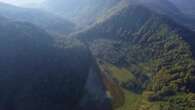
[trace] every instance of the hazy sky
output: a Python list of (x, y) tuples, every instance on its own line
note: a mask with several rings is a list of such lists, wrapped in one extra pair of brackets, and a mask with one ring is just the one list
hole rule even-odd
[(0, 0), (0, 2), (3, 2), (16, 5), (20, 5), (18, 6), (22, 5), (36, 3), (40, 3), (44, 0)]

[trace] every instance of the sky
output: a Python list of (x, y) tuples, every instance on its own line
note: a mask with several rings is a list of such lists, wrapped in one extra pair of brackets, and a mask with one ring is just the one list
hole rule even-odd
[(42, 2), (44, 0), (0, 0), (0, 2), (8, 3), (11, 4), (19, 6), (27, 5), (32, 4), (37, 4)]

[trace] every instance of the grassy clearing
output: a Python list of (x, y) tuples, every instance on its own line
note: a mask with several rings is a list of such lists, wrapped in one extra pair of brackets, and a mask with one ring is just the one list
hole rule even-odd
[(153, 103), (147, 100), (147, 92), (145, 92), (142, 94), (136, 94), (130, 91), (124, 89), (123, 92), (124, 90), (125, 98), (125, 104), (124, 102), (123, 106), (120, 107), (114, 110), (160, 110), (160, 104), (162, 104), (161, 102), (157, 102)]
[[(148, 94), (150, 94), (150, 92), (145, 92), (142, 94), (137, 94), (125, 89), (121, 87), (113, 81), (105, 76), (103, 77), (104, 81), (104, 82), (107, 88), (109, 93), (112, 98), (113, 110), (159, 110), (159, 105), (161, 104), (149, 102), (147, 99)], [(120, 68), (111, 64), (106, 63), (106, 64), (103, 65), (104, 71), (109, 73), (112, 77), (116, 79), (120, 82), (126, 82), (135, 78), (134, 76), (128, 69), (124, 68)]]
[(124, 105), (114, 110), (137, 110), (138, 107), (141, 101), (141, 95), (135, 94), (129, 91), (124, 89), (123, 92), (124, 90), (125, 99), (125, 103), (123, 104)]
[(111, 75), (115, 78), (120, 82), (128, 82), (130, 80), (134, 79), (134, 75), (126, 68), (120, 68), (115, 66), (111, 64), (106, 64), (106, 68), (107, 68), (109, 72), (110, 70)]

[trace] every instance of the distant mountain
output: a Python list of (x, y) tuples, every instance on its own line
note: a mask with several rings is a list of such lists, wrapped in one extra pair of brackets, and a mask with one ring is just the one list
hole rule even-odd
[(180, 16), (176, 16), (173, 18), (178, 19), (179, 17), (179, 21), (178, 22), (182, 23), (186, 26), (192, 29), (193, 30), (195, 30), (195, 10), (194, 6), (195, 2), (194, 0), (170, 0), (180, 11), (182, 14)]
[(140, 0), (142, 4), (149, 7), (149, 8), (156, 9), (154, 10), (163, 14), (172, 13), (174, 16), (174, 14), (178, 14), (179, 12), (179, 11), (175, 5), (171, 2), (168, 0), (150, 0), (144, 1), (146, 0)]
[[(162, 15), (155, 11), (153, 11), (145, 5), (132, 5), (118, 12), (91, 28), (76, 35), (80, 39), (88, 45), (91, 51), (96, 58), (104, 76), (104, 83), (107, 87), (107, 91), (111, 94), (113, 106), (114, 110), (128, 110), (130, 107), (133, 110), (149, 108), (145, 110), (153, 110), (152, 107), (156, 110), (175, 110), (182, 109), (184, 102), (181, 100), (189, 98), (187, 102), (189, 104), (193, 103), (193, 94), (195, 90), (193, 84), (195, 81), (194, 69), (195, 71), (194, 55), (194, 47), (195, 42), (194, 33), (186, 28), (178, 24), (168, 16)], [(186, 105), (184, 110), (194, 109), (194, 106)]]
[(195, 1), (193, 0), (169, 0), (178, 7), (181, 11), (187, 15), (194, 16), (195, 16), (195, 6), (194, 8)]
[(62, 35), (67, 34), (73, 31), (74, 29), (74, 24), (66, 20), (62, 17), (43, 11), (36, 9), (32, 9), (24, 8), (13, 6), (8, 4), (0, 3), (0, 15), (1, 15), (13, 20), (14, 21), (23, 21), (32, 23), (46, 30), (51, 33)]
[[(142, 5), (162, 15), (163, 15), (167, 16), (173, 20), (178, 24), (182, 25), (192, 30), (194, 30), (195, 28), (195, 21), (194, 16), (190, 15), (190, 16), (185, 13), (184, 10), (186, 9), (181, 9), (181, 8), (176, 2), (180, 1), (178, 0), (174, 0), (174, 3), (173, 0), (139, 0), (135, 1), (131, 0), (126, 0), (130, 2), (130, 4), (137, 2)], [(188, 3), (192, 3), (189, 1), (184, 1)], [(193, 5), (188, 5), (190, 6), (188, 7), (193, 7)], [(191, 12), (192, 11), (194, 10), (191, 8)], [(189, 8), (188, 12), (190, 10)]]
[(77, 46), (73, 46), (64, 48), (54, 45), (53, 37), (52, 37), (47, 33), (43, 30), (29, 23), (19, 22), (15, 22), (11, 21), (4, 17), (0, 17), (0, 52), (1, 50), (0, 59), (0, 109), (3, 110), (83, 110), (109, 110), (109, 102), (107, 102), (106, 92), (100, 78), (99, 73), (99, 69), (89, 51), (83, 45)]
[[(148, 1), (144, 0), (138, 0), (139, 4), (141, 4), (160, 14), (163, 15), (167, 16), (179, 24), (184, 26), (193, 30), (195, 29), (195, 20), (193, 16), (191, 16), (187, 15), (184, 11), (186, 9), (181, 9), (181, 7), (176, 3), (180, 0), (174, 0), (174, 3), (173, 0), (146, 0)], [(135, 2), (131, 0), (127, 0), (131, 2), (129, 3)], [(184, 1), (187, 2), (186, 4), (191, 2), (189, 1)], [(194, 7), (192, 6), (194, 5), (190, 6), (189, 4), (189, 7)], [(191, 12), (192, 11), (194, 10), (191, 8)], [(188, 12), (190, 10), (189, 8)]]
[[(140, 4), (145, 6), (161, 14), (163, 14), (170, 17), (178, 23), (187, 27), (194, 30), (195, 29), (194, 18), (191, 17), (193, 16), (187, 16), (186, 13), (183, 13), (184, 9), (181, 10), (181, 6), (178, 4), (183, 4), (178, 1), (177, 4), (175, 1), (174, 3), (169, 0), (105, 0), (70, 0), (72, 1), (64, 0), (56, 0), (55, 2), (51, 0), (46, 0), (43, 6), (41, 6), (42, 8), (57, 14), (61, 15), (75, 23), (79, 26), (83, 28), (83, 26), (94, 24), (100, 19), (103, 17), (101, 16), (106, 16), (115, 11), (124, 7), (126, 7), (127, 4), (131, 5)], [(191, 8), (187, 10), (189, 14), (189, 10), (193, 11), (193, 9)], [(191, 6), (190, 4), (189, 7), (194, 7), (193, 6), (193, 1)], [(184, 4), (190, 3), (192, 2), (186, 1), (188, 2)], [(87, 18), (88, 19), (83, 19), (83, 18)]]
[(55, 2), (52, 0), (46, 0), (44, 4), (45, 4), (45, 6), (48, 10), (61, 15), (74, 22), (75, 22), (80, 25), (88, 25), (94, 23), (98, 18), (100, 16), (110, 8), (115, 5), (115, 4), (119, 2), (119, 0), (55, 0)]
[[(166, 0), (67, 0), (46, 0), (40, 9), (32, 9), (20, 8), (4, 4), (0, 5), (0, 36), (0, 109), (5, 110), (130, 110), (194, 110), (195, 90), (194, 84), (195, 82), (195, 32), (192, 31), (195, 27), (193, 16), (182, 9), (179, 4)], [(58, 39), (54, 38), (53, 34), (65, 36)], [(64, 18), (70, 20), (71, 22), (64, 20)], [(47, 12), (39, 10), (46, 10)]]

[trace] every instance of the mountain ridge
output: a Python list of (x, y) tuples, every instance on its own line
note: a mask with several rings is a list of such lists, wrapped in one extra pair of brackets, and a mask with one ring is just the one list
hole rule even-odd
[[(74, 24), (83, 27), (63, 34), (60, 38), (52, 34), (48, 28), (44, 28), (39, 25), (47, 25), (48, 21), (57, 20), (57, 19), (46, 20), (43, 24), (36, 20), (27, 18), (27, 21), (20, 17), (15, 19), (18, 12), (14, 12), (10, 15), (4, 12), (8, 6), (1, 7), (4, 11), (0, 20), (0, 49), (2, 53), (0, 57), (1, 74), (0, 81), (1, 94), (4, 98), (0, 98), (0, 109), (10, 110), (55, 110), (53, 109), (62, 110), (66, 109), (71, 110), (171, 110), (194, 110), (195, 87), (193, 86), (195, 81), (195, 33), (191, 30), (194, 25), (188, 26), (193, 22), (187, 17), (173, 4), (167, 0), (151, 0), (147, 1), (141, 0), (126, 0), (114, 1), (110, 0), (104, 1), (92, 1), (88, 0), (82, 1), (74, 0), (76, 1), (66, 1), (56, 2), (56, 6), (63, 5), (68, 2), (73, 6), (78, 6), (74, 11), (72, 18), (73, 22), (76, 19), (80, 21), (82, 25)], [(59, 11), (62, 7), (56, 7), (59, 8), (57, 13), (66, 14), (64, 10)], [(36, 13), (34, 14), (27, 14), (27, 17), (31, 15), (41, 15)], [(56, 26), (51, 25), (51, 31)], [(50, 14), (42, 18), (50, 17)], [(9, 15), (7, 20), (5, 15)], [(82, 3), (77, 5), (74, 3)], [(28, 9), (25, 13), (30, 11)]]
[(4, 3), (0, 3), (0, 15), (13, 20), (14, 21), (29, 22), (42, 28), (49, 32), (49, 33), (59, 35), (67, 34), (73, 31), (75, 28), (74, 24), (67, 20), (62, 17), (59, 16), (49, 12), (37, 9), (29, 8), (24, 8), (11, 5)]
[[(186, 34), (190, 30), (179, 25), (175, 22), (167, 18), (167, 16), (161, 15), (149, 9), (144, 6), (139, 6), (132, 7), (131, 6), (115, 14), (104, 21), (100, 23), (88, 30), (80, 33), (76, 35), (80, 39), (84, 41), (89, 47), (91, 51), (96, 58), (99, 62), (100, 68), (106, 66), (106, 76), (109, 76), (115, 83), (121, 87), (127, 89), (127, 91), (143, 92), (150, 91), (153, 95), (148, 96), (149, 103), (157, 101), (169, 100), (169, 98), (178, 92), (182, 92), (185, 93), (190, 92), (194, 92), (193, 84), (194, 80), (194, 59), (191, 52), (195, 39), (193, 39), (193, 34)], [(114, 75), (117, 74), (112, 69), (119, 71), (122, 68), (129, 72), (125, 74), (132, 74), (134, 78), (130, 80), (124, 81), (117, 78), (119, 77)], [(162, 79), (161, 80), (162, 74), (166, 74), (168, 79)], [(186, 81), (188, 82), (182, 82), (186, 77), (193, 78)], [(147, 67), (148, 69), (147, 71), (141, 66)], [(159, 82), (160, 87), (154, 85)], [(190, 71), (186, 71), (181, 68), (186, 68)], [(109, 86), (108, 91), (113, 92)], [(165, 80), (165, 84), (159, 81)], [(181, 80), (180, 84), (176, 83), (176, 82)], [(175, 79), (170, 79), (168, 78), (175, 77)], [(174, 71), (182, 72), (180, 74)], [(165, 105), (162, 103), (162, 109)], [(185, 64), (181, 63), (185, 60)], [(188, 68), (186, 65), (190, 65)], [(187, 72), (185, 75), (183, 73)], [(179, 76), (180, 75), (184, 75), (185, 76)]]

